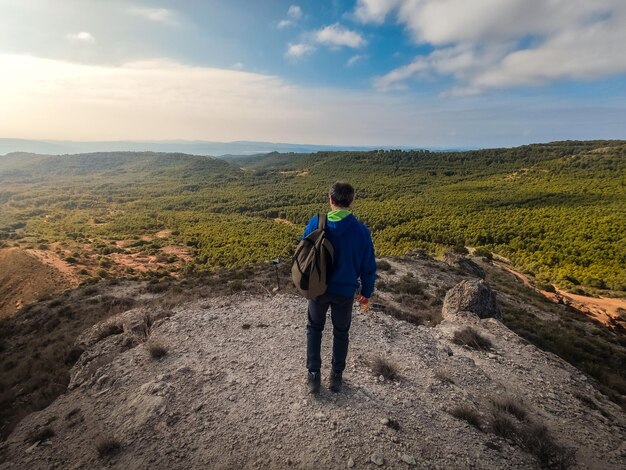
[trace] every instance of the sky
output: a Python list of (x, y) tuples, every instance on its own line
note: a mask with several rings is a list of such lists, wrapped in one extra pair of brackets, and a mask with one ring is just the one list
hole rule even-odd
[(169, 1), (111, 0), (0, 0), (0, 137), (57, 140), (244, 140), (333, 145), (441, 147), (445, 148), (513, 146), (527, 143), (574, 139), (626, 139), (626, 1), (622, 0), (254, 0), (189, 0)]

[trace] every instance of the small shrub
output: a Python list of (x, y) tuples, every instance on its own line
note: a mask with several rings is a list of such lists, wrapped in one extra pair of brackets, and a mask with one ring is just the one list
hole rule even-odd
[(388, 427), (396, 431), (400, 429), (400, 425), (398, 421), (394, 419), (388, 419), (385, 424)]
[(460, 243), (453, 246), (452, 251), (457, 254), (467, 254), (469, 253), (467, 249), (463, 244)]
[(468, 404), (462, 404), (453, 408), (449, 413), (456, 418), (467, 422), (471, 425), (479, 429), (480, 429), (482, 422), (479, 414), (475, 408)]
[(114, 455), (120, 451), (121, 447), (121, 443), (116, 439), (109, 437), (105, 437), (100, 439), (96, 443), (96, 449), (99, 457), (103, 458)]
[(492, 260), (493, 258), (493, 254), (487, 248), (483, 247), (477, 247), (474, 251), (474, 255), (488, 260)]
[(546, 426), (535, 423), (528, 423), (519, 429), (515, 440), (528, 452), (536, 457), (544, 468), (555, 469), (567, 469), (572, 467), (575, 463), (575, 452), (557, 443), (550, 434)]
[(496, 398), (492, 398), (491, 402), (493, 406), (500, 411), (507, 413), (515, 417), (520, 420), (524, 420), (527, 416), (527, 412), (523, 404), (520, 399), (514, 396), (508, 395), (504, 395)]
[(170, 283), (166, 281), (167, 282), (154, 282), (156, 283), (150, 282), (146, 287), (146, 291), (150, 293), (161, 293), (167, 290), (171, 287)]
[(424, 284), (419, 281), (415, 279), (411, 272), (401, 278), (399, 281), (392, 286), (390, 286), (390, 290), (395, 293), (400, 294), (420, 295), (424, 296)]
[(377, 269), (381, 271), (388, 271), (392, 269), (392, 268), (390, 263), (384, 260), (381, 260), (377, 262)]
[(151, 357), (156, 360), (160, 359), (166, 355), (167, 355), (167, 350), (163, 344), (159, 342), (153, 341), (147, 342), (147, 348), (149, 352)]
[(386, 380), (392, 380), (398, 378), (398, 372), (397, 367), (394, 363), (383, 356), (379, 355), (374, 358), (371, 365), (374, 375), (378, 377), (382, 375)]
[(516, 435), (517, 431), (515, 423), (508, 414), (500, 410), (494, 409), (491, 418), (490, 427), (493, 433), (503, 438), (508, 439), (512, 439)]
[(457, 344), (467, 346), (477, 350), (488, 350), (492, 348), (492, 342), (487, 338), (478, 333), (476, 330), (471, 327), (466, 327), (462, 329), (454, 332), (453, 341)]
[(238, 292), (244, 290), (245, 287), (243, 282), (240, 280), (233, 280), (228, 283), (229, 288), (234, 292)]

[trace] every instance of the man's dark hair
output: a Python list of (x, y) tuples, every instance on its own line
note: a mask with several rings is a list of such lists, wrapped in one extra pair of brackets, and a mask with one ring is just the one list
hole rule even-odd
[(353, 187), (348, 183), (339, 181), (333, 184), (330, 190), (330, 197), (332, 200), (333, 204), (339, 207), (345, 208), (349, 207), (352, 203), (354, 199), (355, 192)]

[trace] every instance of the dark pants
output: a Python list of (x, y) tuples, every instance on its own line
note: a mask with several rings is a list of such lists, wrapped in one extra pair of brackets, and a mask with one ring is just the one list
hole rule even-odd
[(334, 372), (343, 372), (348, 351), (349, 335), (354, 297), (347, 297), (330, 294), (324, 294), (309, 300), (308, 307), (307, 342), (307, 370), (312, 371), (319, 371), (321, 367), (321, 341), (326, 319), (326, 314), (330, 306), (333, 326), (333, 343), (332, 368)]

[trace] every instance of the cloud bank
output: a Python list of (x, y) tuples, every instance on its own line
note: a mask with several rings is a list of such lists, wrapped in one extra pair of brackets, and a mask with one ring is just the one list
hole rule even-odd
[(545, 84), (560, 80), (595, 80), (626, 72), (626, 2), (619, 0), (574, 1), (566, 0), (358, 0), (353, 16), (363, 23), (379, 24), (392, 20), (402, 25), (416, 44), (426, 44), (435, 48), (430, 54), (416, 56), (413, 61), (377, 78), (374, 83), (378, 89), (387, 90), (402, 88), (412, 79), (450, 75), (458, 84), (451, 92), (455, 94), (479, 93), (488, 89)]
[(446, 100), (429, 97), (411, 97), (372, 92), (295, 86), (275, 76), (236, 70), (192, 66), (166, 60), (148, 60), (113, 66), (84, 65), (23, 55), (0, 54), (0, 136), (19, 138), (83, 140), (249, 140), (346, 145), (492, 146), (570, 138), (612, 138), (623, 136), (622, 122), (626, 122), (626, 108), (596, 101), (575, 103), (571, 100), (545, 102), (545, 98), (493, 101), (486, 105), (470, 97)]

